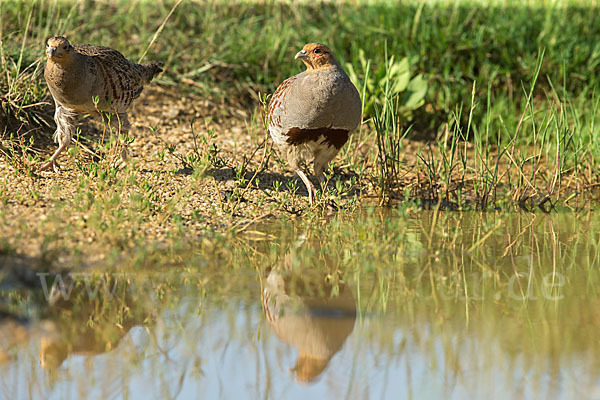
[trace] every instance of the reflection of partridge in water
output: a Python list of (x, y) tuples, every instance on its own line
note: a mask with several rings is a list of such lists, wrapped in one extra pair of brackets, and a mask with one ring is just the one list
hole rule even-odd
[[(64, 299), (61, 294), (56, 291), (54, 285), (50, 294), (49, 309), (47, 317), (42, 324), (43, 332), (41, 336), (40, 361), (41, 366), (50, 371), (57, 369), (69, 357), (73, 355), (94, 356), (114, 350), (134, 326), (144, 324), (148, 319), (150, 312), (144, 297), (130, 291), (136, 287), (129, 285), (126, 280), (112, 279), (101, 277), (94, 282), (96, 293), (94, 300), (89, 297), (88, 287), (85, 282), (76, 281), (68, 299)], [(67, 288), (71, 285), (71, 277), (66, 279)], [(107, 289), (111, 294), (108, 298)]]
[(128, 324), (124, 326), (119, 326), (114, 323), (103, 323), (95, 326), (94, 328), (87, 326), (85, 321), (76, 322), (79, 327), (73, 326), (68, 329), (61, 325), (46, 321), (45, 326), (45, 335), (41, 338), (40, 359), (40, 364), (44, 369), (52, 370), (60, 367), (66, 358), (73, 355), (79, 355), (90, 356), (102, 354), (110, 351), (116, 348), (121, 340), (129, 331), (133, 326), (133, 324)]
[(325, 283), (322, 278), (311, 281), (305, 277), (296, 276), (292, 277), (286, 276), (278, 269), (273, 269), (267, 277), (263, 294), (263, 305), (267, 321), (279, 339), (295, 347), (300, 352), (293, 371), (299, 381), (308, 382), (312, 381), (320, 375), (327, 366), (331, 358), (341, 349), (347, 338), (353, 330), (356, 315), (356, 304), (349, 288), (341, 282), (338, 287), (340, 294), (334, 295), (332, 286)]
[(143, 64), (138, 64), (128, 60), (119, 52), (107, 47), (84, 44), (72, 46), (64, 36), (49, 38), (46, 45), (46, 51), (48, 59), (44, 73), (45, 79), (56, 106), (54, 118), (57, 126), (53, 139), (60, 145), (58, 149), (41, 169), (57, 169), (56, 159), (71, 141), (75, 133), (75, 117), (79, 114), (91, 114), (99, 111), (113, 113), (122, 133), (126, 133), (130, 126), (127, 113), (133, 102), (142, 93), (143, 87), (151, 81), (155, 75), (162, 71), (160, 63), (154, 62)]

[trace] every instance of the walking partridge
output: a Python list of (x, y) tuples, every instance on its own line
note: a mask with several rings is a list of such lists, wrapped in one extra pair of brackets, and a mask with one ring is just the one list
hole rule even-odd
[(51, 169), (57, 170), (57, 157), (69, 144), (75, 132), (75, 118), (77, 114), (89, 114), (103, 112), (116, 114), (122, 134), (130, 129), (127, 113), (134, 99), (140, 96), (145, 84), (149, 83), (155, 75), (162, 71), (162, 64), (157, 62), (138, 64), (128, 60), (119, 52), (110, 48), (84, 44), (72, 46), (65, 37), (57, 36), (48, 39), (46, 44), (47, 62), (44, 75), (55, 104), (55, 120), (57, 127), (53, 137), (60, 146), (47, 163), (42, 166), (41, 170)]
[(291, 168), (297, 173), (304, 183), (308, 191), (310, 204), (313, 204), (316, 190), (302, 169), (302, 164), (313, 161), (314, 173), (322, 185), (324, 181), (323, 171), (347, 141), (350, 135), (357, 127), (361, 120), (361, 101), (357, 90), (328, 47), (318, 43), (306, 44), (294, 57), (303, 61), (306, 66), (306, 71), (291, 77), (281, 83), (271, 98), (268, 108), (269, 123), (268, 128), (273, 140), (283, 154)]

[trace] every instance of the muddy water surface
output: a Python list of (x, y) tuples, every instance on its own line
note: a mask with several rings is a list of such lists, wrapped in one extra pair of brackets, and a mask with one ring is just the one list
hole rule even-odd
[(228, 399), (413, 398), (417, 399), (462, 398), (600, 398), (600, 219), (597, 213), (517, 214), (448, 214), (414, 210), (392, 211), (372, 210), (355, 217), (338, 216), (328, 221), (272, 223), (253, 227), (233, 237), (200, 241), (185, 250), (165, 252), (154, 265), (126, 263), (106, 271), (72, 271), (71, 275), (38, 274), (39, 284), (12, 289), (5, 279), (1, 287), (5, 311), (0, 311), (0, 398), (14, 399), (29, 398), (221, 398)]

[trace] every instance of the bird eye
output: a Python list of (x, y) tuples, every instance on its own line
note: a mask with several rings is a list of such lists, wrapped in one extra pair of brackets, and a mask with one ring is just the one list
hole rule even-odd
[(319, 48), (315, 48), (313, 52), (316, 54), (321, 54), (322, 52)]
[(63, 49), (66, 50), (67, 50), (67, 45), (63, 45)]

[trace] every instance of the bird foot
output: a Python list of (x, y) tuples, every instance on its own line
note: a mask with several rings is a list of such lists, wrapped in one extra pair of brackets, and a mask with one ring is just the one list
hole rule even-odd
[(126, 148), (123, 148), (120, 153), (120, 157), (112, 159), (109, 164), (109, 167), (112, 168), (119, 170), (123, 170), (127, 167), (129, 159), (128, 152)]
[(128, 164), (127, 159), (121, 158), (117, 160), (115, 160), (112, 164), (111, 162), (111, 167), (115, 168), (122, 171), (123, 170), (127, 167)]
[(309, 202), (311, 206), (313, 206), (315, 201), (316, 195), (316, 188), (313, 186), (312, 185), (308, 191), (309, 195)]
[(119, 170), (124, 170), (127, 166), (127, 162), (121, 159), (117, 160), (116, 160), (110, 163), (110, 167)]
[(128, 165), (129, 155), (128, 150), (127, 148), (123, 148), (120, 155), (120, 160), (116, 162), (115, 167), (116, 167), (120, 170), (124, 170), (127, 166)]
[(39, 171), (47, 171), (51, 169), (56, 173), (57, 173), (60, 171), (60, 167), (58, 163), (55, 159), (49, 159), (51, 160), (44, 164), (39, 168)]
[(336, 202), (332, 199), (325, 203), (325, 209), (327, 210), (328, 214), (333, 214), (339, 211), (340, 209), (340, 208)]

